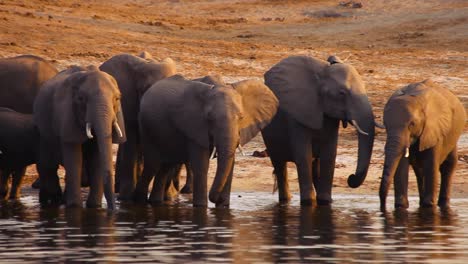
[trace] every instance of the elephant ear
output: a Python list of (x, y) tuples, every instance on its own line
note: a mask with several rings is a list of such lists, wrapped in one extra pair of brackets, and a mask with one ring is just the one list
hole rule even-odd
[(74, 73), (64, 80), (62, 87), (58, 87), (55, 91), (53, 103), (54, 107), (54, 112), (55, 128), (58, 132), (62, 142), (73, 143), (84, 143), (87, 139), (84, 127), (80, 127), (77, 117), (77, 97), (81, 86), (86, 80), (87, 75), (84, 71), (82, 72)]
[(323, 70), (330, 65), (328, 62), (304, 56), (292, 56), (281, 61), (264, 74), (265, 83), (273, 92), (279, 100), (279, 107), (290, 115), (301, 124), (313, 129), (318, 129), (322, 127), (323, 117), (323, 112), (320, 100), (320, 80)]
[(421, 103), (423, 106), (425, 118), (425, 124), (420, 139), (419, 150), (422, 151), (435, 146), (449, 134), (451, 126), (453, 112), (452, 111), (452, 107), (446, 97), (437, 90), (433, 83), (428, 81), (417, 84), (418, 88), (422, 88), (426, 90), (423, 95), (423, 100)]
[(188, 80), (179, 75), (175, 75), (161, 81), (156, 84), (158, 86), (162, 85), (166, 87), (170, 87), (170, 89), (166, 89), (166, 100), (175, 102), (170, 107), (170, 115), (175, 126), (185, 135), (194, 141), (202, 147), (209, 148), (209, 126), (206, 117), (205, 101), (207, 96), (213, 87), (212, 85)]
[(249, 142), (254, 137), (269, 123), (276, 113), (279, 104), (278, 100), (271, 90), (259, 80), (245, 80), (232, 84), (233, 88), (240, 94), (242, 99), (243, 115), (240, 121), (240, 144), (243, 145)]

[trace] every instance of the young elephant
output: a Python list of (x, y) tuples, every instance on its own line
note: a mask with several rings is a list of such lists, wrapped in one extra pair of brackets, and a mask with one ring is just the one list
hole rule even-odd
[(152, 204), (162, 203), (167, 179), (174, 169), (182, 163), (188, 163), (193, 175), (193, 206), (207, 206), (207, 177), (210, 154), (215, 146), (217, 153), (217, 164), (216, 175), (209, 196), (210, 201), (219, 206), (229, 206), (230, 189), (233, 173), (235, 151), (238, 145), (247, 143), (268, 123), (276, 112), (278, 101), (271, 91), (260, 81), (249, 80), (223, 86), (216, 86), (186, 79), (178, 74), (155, 83), (143, 96), (140, 107), (139, 121), (145, 164), (142, 176), (138, 182), (135, 192), (135, 200), (140, 201), (147, 201), (148, 187), (152, 177), (156, 174), (150, 200)]
[[(86, 205), (90, 207), (100, 207), (104, 191), (109, 209), (113, 209), (115, 205), (113, 187), (112, 143), (121, 143), (125, 141), (124, 122), (120, 104), (120, 95), (115, 78), (95, 68), (84, 68), (74, 67), (60, 73), (44, 85), (35, 101), (33, 119), (39, 130), (40, 136), (39, 158), (37, 166), (41, 180), (39, 198), (41, 204), (61, 202), (61, 190), (56, 172), (58, 164), (62, 163), (66, 171), (66, 194), (65, 201), (67, 206), (82, 206), (81, 197), (81, 179), (83, 158), (89, 162), (90, 179), (90, 191)], [(83, 157), (85, 148), (88, 156)]]
[(451, 180), (454, 173), (457, 161), (457, 141), (463, 130), (466, 118), (464, 107), (457, 97), (447, 89), (440, 87), (428, 80), (411, 84), (395, 92), (390, 98), (384, 108), (384, 123), (387, 133), (384, 168), (380, 188), (380, 197), (381, 209), (385, 210), (387, 196), (390, 183), (394, 178), (395, 198), (395, 207), (408, 208), (407, 191), (408, 187), (408, 162), (412, 166), (417, 178), (421, 207), (432, 207), (435, 203), (435, 190), (439, 173), (441, 177), (438, 205), (444, 207), (449, 205)]
[(12, 176), (12, 183), (11, 190), (9, 194), (9, 199), (15, 199), (20, 197), (20, 189), (24, 173), (28, 165), (36, 163), (37, 155), (37, 149), (39, 145), (39, 134), (37, 129), (34, 125), (31, 114), (23, 114), (7, 108), (0, 107), (0, 181), (0, 199), (7, 199), (8, 191), (8, 186), (10, 175)]

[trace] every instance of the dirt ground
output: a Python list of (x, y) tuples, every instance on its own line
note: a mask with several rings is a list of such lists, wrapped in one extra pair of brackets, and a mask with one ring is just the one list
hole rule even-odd
[[(152, 1), (146, 0), (82, 1), (60, 0), (0, 0), (0, 56), (7, 57), (22, 54), (34, 54), (50, 59), (60, 70), (72, 64), (99, 65), (112, 56), (121, 53), (139, 54), (144, 49), (157, 58), (170, 57), (176, 61), (179, 72), (189, 77), (219, 74), (228, 82), (251, 78), (263, 78), (263, 73), (280, 60), (290, 55), (303, 54), (325, 59), (330, 55), (337, 55), (356, 67), (364, 79), (377, 120), (381, 121), (382, 109), (387, 99), (394, 90), (407, 84), (429, 78), (449, 88), (460, 97), (466, 107), (468, 100), (468, 2), (464, 0), (364, 0), (360, 1), (252, 0), (185, 0)], [(377, 194), (382, 171), (385, 131), (378, 129), (368, 178), (361, 188), (355, 189), (347, 187), (347, 176), (355, 171), (357, 139), (354, 128), (341, 129), (334, 184), (334, 193), (353, 194)], [(262, 140), (259, 136), (245, 146), (246, 155), (237, 157), (233, 191), (271, 191), (273, 187), (272, 167), (268, 158), (251, 158), (252, 151), (265, 149)], [(460, 140), (458, 169), (453, 185), (453, 197), (468, 197), (468, 136), (466, 129)], [(290, 167), (290, 185), (296, 196), (298, 191), (297, 176), (293, 163)], [(417, 195), (414, 174), (410, 179), (410, 195)], [(36, 173), (32, 166), (28, 171), (28, 180), (33, 179)], [(212, 177), (216, 162), (212, 162), (210, 172)]]

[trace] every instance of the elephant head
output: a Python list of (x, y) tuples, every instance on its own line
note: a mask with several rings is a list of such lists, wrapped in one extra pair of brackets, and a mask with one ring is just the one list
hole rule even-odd
[(167, 58), (158, 63), (148, 52), (142, 52), (139, 57), (128, 54), (123, 54), (117, 55), (102, 64), (99, 69), (113, 76), (117, 82), (122, 95), (122, 105), (125, 119), (128, 125), (129, 124), (137, 121), (137, 116), (140, 99), (147, 89), (156, 82), (167, 77), (174, 75), (176, 72), (176, 67), (175, 63), (172, 59)]
[(80, 67), (73, 67), (60, 73), (54, 78), (47, 82), (35, 102), (34, 109), (34, 122), (38, 127), (42, 138), (48, 138), (51, 143), (58, 139), (60, 143), (81, 144), (90, 139), (96, 140), (99, 151), (99, 161), (103, 170), (105, 194), (108, 201), (113, 195), (111, 186), (113, 165), (112, 160), (112, 143), (123, 143), (126, 139), (124, 122), (120, 102), (120, 95), (115, 78), (93, 67), (84, 68)]
[(359, 187), (365, 179), (369, 165), (373, 146), (375, 126), (372, 108), (367, 96), (364, 84), (359, 74), (353, 66), (343, 63), (336, 56), (331, 56), (328, 61), (324, 61), (305, 56), (292, 56), (283, 60), (265, 73), (265, 83), (279, 99), (281, 109), (285, 111), (301, 124), (312, 129), (321, 129), (325, 117), (341, 120), (345, 128), (349, 122), (357, 129), (359, 142), (357, 172), (348, 178), (348, 185), (353, 188)]
[(453, 134), (452, 127), (455, 121), (455, 113), (464, 111), (457, 111), (455, 107), (463, 108), (460, 103), (453, 100), (457, 100), (454, 95), (449, 92), (445, 89), (438, 87), (429, 80), (411, 84), (396, 91), (389, 99), (384, 109), (384, 123), (387, 133), (387, 137), (385, 147), (385, 156), (383, 172), (380, 188), (380, 193), (381, 209), (385, 208), (386, 199), (391, 181), (393, 180), (398, 166), (403, 157), (409, 157), (410, 153), (409, 149), (420, 152), (432, 148), (441, 143), (448, 144), (446, 139), (449, 134)]
[[(187, 80), (178, 74), (159, 82), (152, 88), (165, 87), (173, 87), (172, 91), (165, 93), (177, 98), (176, 107), (172, 107), (173, 113), (170, 115), (176, 127), (191, 140), (203, 147), (208, 149), (214, 146), (217, 151), (217, 168), (215, 178), (209, 194), (210, 201), (217, 204), (222, 204), (224, 198), (220, 195), (233, 169), (235, 152), (239, 144), (243, 145), (252, 139), (262, 128), (266, 126), (276, 113), (278, 102), (274, 95), (261, 81), (253, 80), (247, 80), (228, 85), (215, 86), (195, 81)], [(166, 102), (172, 101), (164, 96)], [(143, 98), (142, 107), (145, 100)]]

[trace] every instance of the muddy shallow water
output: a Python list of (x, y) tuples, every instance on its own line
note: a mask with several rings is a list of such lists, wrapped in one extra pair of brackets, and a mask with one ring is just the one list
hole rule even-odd
[(209, 209), (192, 208), (189, 198), (182, 196), (169, 205), (158, 207), (139, 207), (120, 205), (120, 209), (110, 214), (107, 210), (51, 208), (40, 209), (35, 195), (23, 197), (20, 202), (5, 202), (0, 205), (0, 262), (16, 263), (39, 262), (130, 262), (134, 263), (151, 262), (179, 263), (190, 262), (240, 262), (244, 263), (287, 262), (339, 263), (366, 262), (399, 263), (403, 262), (420, 263), (465, 263), (468, 258), (468, 199), (453, 199), (451, 211), (417, 209), (417, 199), (411, 198), (409, 210), (393, 211), (383, 214), (378, 210), (378, 199), (374, 196), (351, 196), (335, 195), (333, 207), (300, 207), (296, 196), (289, 206), (278, 205), (276, 195), (260, 192), (247, 193), (232, 193), (231, 209)]

